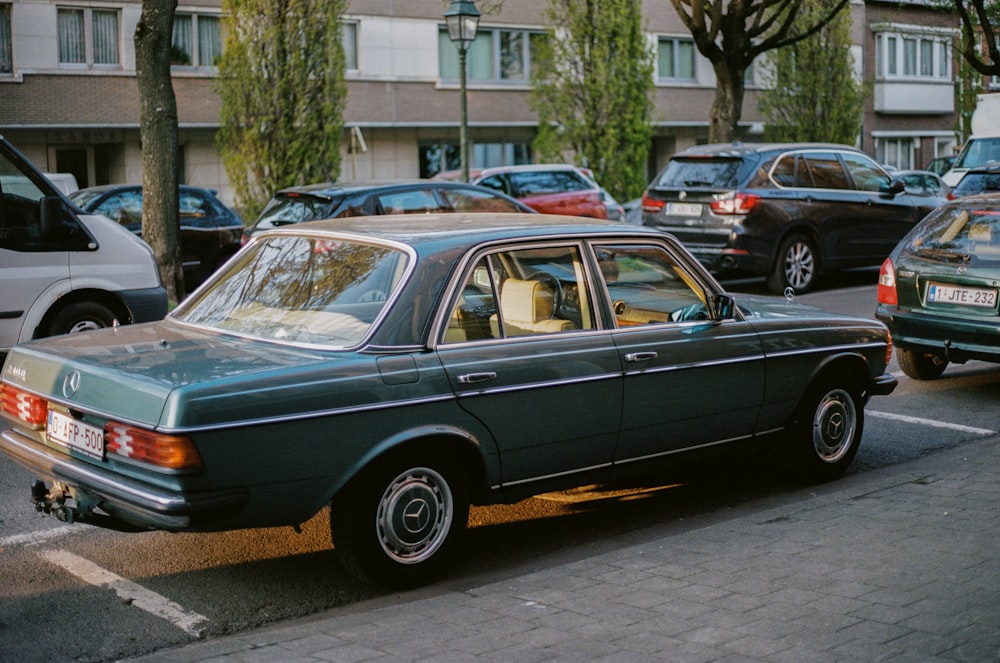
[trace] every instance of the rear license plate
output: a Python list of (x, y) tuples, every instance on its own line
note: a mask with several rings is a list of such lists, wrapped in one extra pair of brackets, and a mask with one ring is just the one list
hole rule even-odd
[(49, 439), (84, 454), (97, 459), (103, 459), (104, 453), (104, 433), (103, 428), (99, 428), (50, 409), (48, 413), (48, 423), (46, 432)]
[(664, 212), (666, 215), (677, 216), (691, 216), (700, 217), (702, 214), (702, 205), (695, 203), (667, 203), (664, 208)]
[(930, 282), (927, 297), (928, 302), (971, 306), (987, 308), (997, 308), (997, 289), (986, 289), (950, 286)]

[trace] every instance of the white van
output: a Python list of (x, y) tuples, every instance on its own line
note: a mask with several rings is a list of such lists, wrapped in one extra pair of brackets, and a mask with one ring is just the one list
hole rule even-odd
[(0, 354), (18, 343), (41, 337), (163, 318), (167, 310), (167, 298), (152, 251), (140, 238), (103, 216), (84, 214), (75, 209), (44, 175), (0, 135)]

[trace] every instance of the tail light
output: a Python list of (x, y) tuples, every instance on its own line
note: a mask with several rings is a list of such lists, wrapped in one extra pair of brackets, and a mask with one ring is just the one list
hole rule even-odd
[(115, 422), (108, 422), (105, 426), (106, 451), (110, 455), (114, 455), (166, 469), (177, 470), (188, 470), (202, 467), (202, 461), (190, 437), (165, 435)]
[(892, 359), (893, 351), (893, 346), (892, 337), (891, 333), (887, 333), (887, 343), (885, 359), (885, 365), (888, 366)]
[(750, 212), (756, 205), (760, 198), (757, 194), (739, 194), (739, 193), (730, 198), (714, 201), (709, 205), (714, 213), (720, 215), (744, 215)]
[(647, 196), (649, 195), (643, 194), (641, 201), (641, 207), (644, 212), (656, 213), (662, 210), (665, 205), (665, 201), (654, 199)]
[(886, 258), (881, 267), (878, 281), (877, 294), (877, 298), (879, 303), (893, 306), (898, 305), (898, 300), (894, 267), (890, 259)]
[(955, 200), (956, 198), (955, 194), (951, 191), (950, 191), (946, 194), (946, 198), (949, 200)]
[(0, 383), (0, 410), (5, 414), (34, 428), (39, 428), (45, 425), (47, 418), (47, 401), (37, 396), (30, 394), (5, 383)]

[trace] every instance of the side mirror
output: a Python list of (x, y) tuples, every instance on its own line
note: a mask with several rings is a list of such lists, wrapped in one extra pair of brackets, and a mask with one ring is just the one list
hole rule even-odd
[(898, 178), (893, 178), (888, 186), (887, 193), (890, 195), (894, 196), (901, 193), (905, 190), (905, 184), (902, 179)]
[(712, 299), (712, 311), (714, 320), (720, 320), (731, 319), (735, 317), (735, 300), (733, 296), (728, 294), (715, 294)]
[(40, 202), (40, 226), (42, 238), (48, 241), (52, 241), (58, 239), (64, 227), (63, 220), (63, 203), (61, 198), (54, 196), (42, 198)]

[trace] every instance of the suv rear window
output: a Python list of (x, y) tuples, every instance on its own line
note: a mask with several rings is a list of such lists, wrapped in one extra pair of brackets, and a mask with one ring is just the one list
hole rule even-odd
[(668, 189), (693, 188), (736, 189), (749, 173), (752, 167), (748, 160), (740, 158), (685, 158), (672, 159), (654, 184), (654, 188)]

